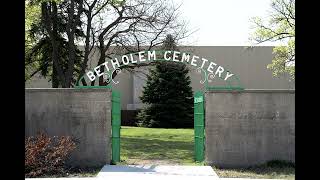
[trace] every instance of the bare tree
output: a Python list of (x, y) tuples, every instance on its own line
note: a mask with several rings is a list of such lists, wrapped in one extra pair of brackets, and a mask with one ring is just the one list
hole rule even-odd
[[(52, 52), (48, 53), (46, 52), (50, 60), (48, 58), (44, 60), (48, 66), (53, 66), (52, 71), (53, 86), (57, 87), (61, 85), (64, 88), (72, 87), (75, 81), (78, 82), (80, 78), (84, 75), (88, 67), (89, 60), (89, 56), (94, 50), (98, 49), (99, 53), (98, 64), (102, 64), (107, 59), (111, 59), (115, 54), (124, 53), (132, 53), (144, 50), (150, 50), (161, 44), (167, 34), (171, 34), (176, 41), (187, 36), (186, 24), (178, 19), (178, 10), (180, 6), (176, 6), (172, 1), (160, 0), (61, 0), (63, 1), (51, 0), (47, 1), (39, 1), (41, 5), (41, 24), (45, 28), (44, 37), (48, 37), (50, 46), (52, 46)], [(62, 47), (58, 39), (65, 39), (66, 45), (64, 47), (68, 55), (61, 57), (60, 51)], [(78, 46), (84, 40), (84, 53), (80, 57)], [(133, 66), (123, 66), (120, 68), (134, 69), (139, 66), (146, 66), (149, 64), (140, 64)], [(99, 85), (104, 85), (103, 76), (99, 80)], [(37, 60), (30, 60), (31, 63)], [(39, 54), (41, 57), (42, 50)], [(116, 72), (113, 76), (117, 76)], [(102, 73), (105, 70), (101, 69)], [(42, 31), (37, 29), (35, 31)], [(37, 73), (40, 69), (33, 74)]]
[[(102, 64), (107, 58), (111, 59), (111, 56), (115, 54), (115, 49), (124, 53), (132, 53), (144, 50), (150, 50), (162, 43), (167, 34), (171, 34), (173, 38), (177, 41), (187, 36), (186, 23), (178, 20), (178, 10), (180, 6), (175, 6), (172, 2), (163, 0), (129, 0), (125, 1), (99, 0), (84, 0), (84, 8), (86, 23), (83, 27), (86, 29), (85, 36), (84, 60), (82, 64), (81, 72), (79, 78), (83, 76), (86, 70), (90, 52), (93, 50), (96, 44), (98, 47), (100, 56), (97, 64)], [(99, 85), (105, 85), (102, 75), (99, 79)], [(133, 69), (138, 65), (127, 66), (122, 66), (122, 68)], [(149, 64), (140, 64), (139, 66), (146, 66)], [(113, 77), (117, 76), (113, 73)], [(101, 66), (101, 71), (104, 71)]]

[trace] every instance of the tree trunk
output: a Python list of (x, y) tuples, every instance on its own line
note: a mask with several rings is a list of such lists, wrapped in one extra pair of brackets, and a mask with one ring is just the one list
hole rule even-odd
[(57, 41), (58, 34), (57, 21), (57, 6), (56, 2), (52, 1), (53, 2), (44, 2), (41, 4), (42, 18), (42, 23), (44, 24), (45, 28), (49, 35), (51, 41), (52, 49), (52, 55), (53, 69), (55, 69), (56, 75), (58, 76), (56, 76), (59, 80), (62, 87), (65, 87), (65, 83), (64, 74), (59, 64), (59, 54), (58, 56), (59, 45)]
[(56, 69), (55, 69), (53, 64), (52, 73), (52, 88), (58, 88), (59, 86), (59, 81), (57, 75)]
[[(99, 37), (99, 41), (100, 45), (99, 47), (100, 53), (100, 57), (98, 63), (99, 66), (101, 64), (104, 63), (106, 57), (105, 52), (104, 41), (103, 37)], [(99, 79), (99, 86), (103, 86), (108, 84), (104, 81), (103, 76), (100, 76)], [(102, 65), (100, 68), (100, 72), (104, 72), (104, 68)]]
[(58, 36), (58, 29), (57, 24), (58, 26), (57, 17), (58, 15), (57, 10), (57, 6), (56, 2), (52, 1), (51, 3), (52, 9), (52, 14), (48, 18), (52, 19), (52, 29), (50, 37), (51, 37), (52, 47), (53, 48), (52, 55), (53, 62), (54, 68), (55, 68), (62, 86), (64, 88), (66, 88), (65, 77), (61, 67), (59, 63), (59, 56), (58, 54), (60, 45), (57, 40)]
[[(92, 20), (91, 15), (91, 10), (89, 10), (88, 15), (86, 34), (85, 45), (85, 49), (84, 60), (81, 66), (81, 69), (80, 74), (77, 80), (78, 81), (79, 81), (81, 77), (85, 75), (85, 71), (87, 67), (88, 59), (89, 61), (90, 47), (90, 33)], [(82, 82), (85, 87), (87, 85), (84, 79)]]
[(71, 85), (72, 79), (73, 78), (74, 66), (75, 59), (76, 57), (74, 40), (75, 32), (75, 22), (74, 13), (75, 5), (74, 0), (70, 0), (70, 10), (68, 14), (68, 18), (67, 29), (66, 28), (68, 39), (68, 44), (69, 54), (68, 65), (66, 73), (66, 78), (65, 76), (66, 82), (66, 86), (68, 89)]

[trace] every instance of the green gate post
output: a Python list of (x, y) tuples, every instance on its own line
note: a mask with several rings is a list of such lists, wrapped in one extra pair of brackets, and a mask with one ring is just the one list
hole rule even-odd
[(121, 113), (120, 96), (120, 92), (114, 91), (112, 91), (112, 109), (111, 107), (112, 115), (112, 163), (115, 164), (115, 163), (120, 161), (120, 136), (121, 118)]
[(204, 139), (205, 141), (204, 132), (204, 99), (203, 92), (199, 91), (197, 91), (194, 96), (194, 126), (195, 146), (195, 161), (198, 162), (202, 162), (204, 159)]

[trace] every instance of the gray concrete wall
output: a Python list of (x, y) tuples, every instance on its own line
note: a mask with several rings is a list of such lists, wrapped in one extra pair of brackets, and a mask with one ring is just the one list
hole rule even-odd
[(270, 160), (286, 160), (295, 162), (295, 94), (294, 90), (246, 90), (242, 92), (214, 91), (210, 91), (205, 94), (206, 111), (205, 122), (206, 148), (205, 153), (207, 163), (223, 167), (243, 167), (263, 163)]
[(72, 153), (68, 162), (69, 165), (85, 167), (104, 165), (110, 163), (111, 159), (111, 90), (105, 89), (25, 89), (25, 136), (34, 136), (40, 131), (44, 131), (50, 136), (71, 136), (79, 142), (74, 152)]

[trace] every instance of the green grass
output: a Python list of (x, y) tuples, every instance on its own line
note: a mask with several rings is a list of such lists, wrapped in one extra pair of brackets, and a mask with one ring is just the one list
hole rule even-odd
[[(83, 168), (75, 167), (71, 168), (69, 167), (65, 167), (64, 172), (57, 173), (51, 174), (43, 174), (36, 177), (38, 178), (53, 178), (70, 177), (96, 177), (98, 173), (99, 173), (102, 168), (102, 166), (96, 166), (98, 167)], [(25, 176), (25, 178), (30, 178), (32, 177)]]
[(292, 180), (295, 179), (295, 165), (291, 163), (282, 161), (271, 161), (264, 164), (250, 167), (246, 168), (228, 168), (230, 169), (213, 167), (213, 168), (218, 175), (219, 177), (226, 178), (250, 178), (277, 179), (288, 179)]
[(166, 164), (194, 165), (194, 129), (173, 129), (153, 128), (131, 127), (125, 126), (121, 126), (121, 151), (120, 149), (121, 156), (121, 164), (133, 164), (146, 162), (146, 163), (150, 161), (155, 162), (159, 161)]
[[(194, 133), (193, 129), (174, 129), (152, 128), (133, 127), (123, 126), (121, 128), (121, 162), (118, 164), (142, 164), (147, 163), (165, 164), (194, 165), (203, 165), (203, 163), (194, 163)], [(235, 168), (231, 169), (223, 168), (213, 167), (219, 177), (232, 178), (248, 178), (293, 179), (295, 178), (295, 169), (294, 164), (280, 161), (273, 161), (262, 165), (245, 168)], [(157, 160), (161, 160), (161, 163)]]
[(97, 176), (97, 175), (100, 171), (102, 168), (102, 166), (96, 166), (98, 167), (82, 168), (76, 168), (70, 169), (67, 175), (67, 177), (93, 177)]

